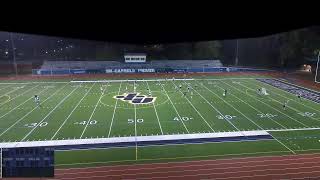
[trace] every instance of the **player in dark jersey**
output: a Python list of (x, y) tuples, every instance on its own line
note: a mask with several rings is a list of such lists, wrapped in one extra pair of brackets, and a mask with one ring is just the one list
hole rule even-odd
[(298, 96), (297, 96), (300, 101), (302, 101), (301, 97), (301, 93), (299, 93)]
[(223, 95), (225, 98), (227, 95), (227, 90), (225, 88)]

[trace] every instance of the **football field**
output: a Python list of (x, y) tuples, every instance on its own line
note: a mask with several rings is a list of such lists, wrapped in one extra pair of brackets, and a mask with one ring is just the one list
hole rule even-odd
[[(0, 142), (44, 141), (57, 140), (127, 137), (212, 133), (264, 130), (271, 133), (274, 139), (261, 142), (246, 142), (220, 143), (219, 147), (212, 143), (207, 143), (205, 147), (190, 144), (188, 149), (196, 149), (190, 152), (178, 145), (172, 145), (157, 147), (141, 147), (137, 155), (137, 148), (130, 147), (126, 148), (94, 150), (95, 157), (101, 153), (110, 154), (109, 159), (101, 159), (105, 162), (110, 161), (143, 159), (147, 160), (159, 156), (159, 151), (164, 151), (165, 158), (205, 156), (213, 154), (207, 149), (214, 149), (214, 155), (224, 155), (238, 153), (274, 152), (295, 153), (306, 150), (320, 150), (319, 134), (320, 124), (320, 111), (319, 104), (304, 98), (300, 99), (295, 95), (252, 78), (240, 78), (192, 79), (160, 80), (156, 79), (82, 82), (46, 82), (0, 83)], [(265, 88), (268, 95), (261, 95), (256, 92), (260, 88)], [(72, 163), (71, 159), (56, 160), (62, 164)], [(40, 106), (35, 103), (34, 95), (40, 95)], [(63, 156), (76, 155), (77, 152), (67, 151)], [(110, 157), (115, 151), (122, 151), (118, 157)], [(92, 150), (83, 150), (79, 153), (89, 153), (93, 154)], [(244, 150), (254, 144), (250, 151)], [(84, 156), (78, 153), (77, 157)], [(286, 102), (286, 108), (282, 107)]]

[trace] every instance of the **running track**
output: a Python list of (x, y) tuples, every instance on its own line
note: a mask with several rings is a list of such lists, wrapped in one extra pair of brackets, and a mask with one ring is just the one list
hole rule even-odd
[(320, 179), (320, 154), (307, 154), (305, 155), (294, 155), (278, 156), (260, 157), (238, 158), (214, 160), (191, 161), (167, 163), (153, 163), (147, 164), (125, 165), (109, 166), (85, 168), (56, 169), (55, 174), (55, 179), (136, 179), (188, 179), (210, 179), (233, 180), (243, 179), (250, 180), (257, 179), (261, 180), (268, 179)]

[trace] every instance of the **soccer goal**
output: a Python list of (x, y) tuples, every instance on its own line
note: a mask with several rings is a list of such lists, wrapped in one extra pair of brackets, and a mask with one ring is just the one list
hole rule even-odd
[(315, 81), (316, 83), (320, 83), (320, 79), (319, 75), (320, 77), (320, 71), (319, 73), (320, 69), (319, 64), (320, 66), (319, 62), (320, 58), (320, 52), (319, 50), (317, 61), (315, 72)]

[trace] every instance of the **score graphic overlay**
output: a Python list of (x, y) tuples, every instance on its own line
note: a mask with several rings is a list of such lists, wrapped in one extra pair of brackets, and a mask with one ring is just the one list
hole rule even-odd
[(46, 147), (21, 147), (17, 148), (1, 148), (1, 175), (3, 178), (8, 177), (54, 177), (54, 149)]

